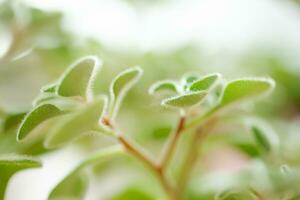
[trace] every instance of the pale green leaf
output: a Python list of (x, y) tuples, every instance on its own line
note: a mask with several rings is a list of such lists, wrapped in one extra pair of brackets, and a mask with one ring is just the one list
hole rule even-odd
[(223, 95), (221, 99), (221, 106), (223, 106), (234, 103), (249, 99), (250, 98), (257, 97), (265, 94), (269, 92), (274, 88), (275, 84), (273, 80), (272, 79), (258, 78), (255, 78), (251, 79), (241, 79), (232, 81), (227, 84), (224, 90)]
[(177, 87), (177, 83), (175, 81), (169, 80), (165, 80), (163, 81), (159, 81), (155, 83), (151, 86), (149, 90), (149, 94), (153, 95), (159, 93), (165, 92), (174, 93), (176, 94), (178, 91)]
[(87, 190), (88, 184), (88, 177), (85, 170), (86, 167), (97, 164), (97, 163), (106, 161), (114, 158), (114, 156), (118, 155), (123, 152), (121, 146), (117, 145), (100, 151), (93, 154), (84, 160), (61, 181), (51, 192), (48, 199), (51, 200), (68, 199), (79, 200), (84, 199), (85, 194)]
[(102, 114), (105, 109), (108, 100), (104, 97), (99, 97), (92, 102), (67, 115), (61, 120), (59, 124), (54, 127), (45, 142), (46, 147), (50, 148), (54, 148), (62, 146), (62, 145), (71, 141), (77, 138), (83, 134), (93, 130), (99, 123), (99, 121), (102, 116)]
[(25, 138), (30, 132), (40, 124), (48, 119), (49, 119), (58, 115), (63, 114), (63, 112), (55, 106), (50, 104), (44, 104), (35, 108), (26, 115), (19, 128), (17, 132), (17, 140), (21, 140)]
[(85, 99), (93, 98), (92, 97), (92, 89), (94, 80), (100, 68), (100, 62), (96, 56), (87, 56), (80, 59), (70, 66), (65, 72), (61, 78), (57, 87), (57, 94), (67, 97), (79, 96)]
[(4, 199), (5, 191), (8, 182), (11, 176), (13, 176), (16, 172), (29, 168), (35, 168), (40, 167), (42, 166), (41, 162), (31, 157), (27, 156), (11, 154), (7, 155), (0, 155), (0, 199)]
[(162, 105), (174, 107), (184, 108), (192, 106), (199, 103), (206, 97), (207, 93), (206, 91), (198, 91), (200, 92), (195, 92), (182, 95), (165, 99), (162, 101)]
[(141, 77), (143, 70), (139, 67), (134, 67), (126, 70), (122, 72), (118, 75), (116, 77), (112, 82), (110, 86), (110, 110), (109, 114), (112, 119), (114, 119), (118, 111), (123, 98), (126, 94), (131, 88), (139, 79)]
[(192, 91), (198, 91), (207, 90), (211, 88), (221, 77), (221, 75), (219, 74), (210, 74), (212, 75), (208, 75), (200, 79), (193, 81), (191, 85), (189, 86), (189, 90)]

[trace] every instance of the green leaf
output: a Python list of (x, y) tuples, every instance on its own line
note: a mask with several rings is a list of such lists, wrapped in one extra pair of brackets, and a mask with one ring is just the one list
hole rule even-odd
[(159, 81), (155, 83), (151, 86), (149, 90), (149, 94), (153, 95), (158, 93), (165, 92), (177, 93), (178, 91), (177, 87), (177, 83), (175, 81), (169, 80), (165, 80), (163, 81)]
[(87, 190), (88, 182), (88, 177), (85, 170), (86, 167), (97, 164), (97, 163), (106, 161), (114, 158), (114, 156), (118, 155), (123, 152), (123, 149), (118, 145), (116, 146), (110, 147), (108, 148), (95, 153), (90, 156), (83, 161), (62, 180), (51, 192), (48, 199), (51, 200), (65, 199), (80, 200), (84, 199), (85, 194)]
[(140, 188), (136, 187), (130, 187), (118, 194), (113, 196), (114, 197), (109, 198), (109, 200), (155, 200), (156, 198), (144, 191)]
[(134, 67), (126, 70), (122, 72), (118, 75), (116, 77), (112, 82), (110, 86), (110, 110), (109, 114), (112, 119), (114, 119), (115, 118), (118, 111), (123, 98), (126, 94), (139, 79), (141, 77), (143, 70), (139, 67)]
[(259, 127), (253, 126), (251, 130), (252, 130), (253, 135), (257, 143), (260, 147), (261, 148), (266, 152), (270, 152), (271, 150), (271, 145), (268, 138), (265, 134), (263, 134), (265, 133), (258, 128)]
[(19, 128), (17, 132), (17, 140), (19, 141), (23, 139), (35, 128), (40, 124), (48, 119), (52, 118), (58, 115), (61, 115), (63, 112), (55, 106), (50, 104), (44, 104), (35, 108), (26, 115)]
[(221, 99), (221, 106), (223, 106), (252, 98), (260, 96), (269, 92), (274, 88), (275, 84), (275, 83), (272, 79), (258, 78), (254, 78), (252, 79), (241, 79), (232, 81), (228, 83), (224, 90), (223, 95)]
[(41, 167), (42, 166), (41, 162), (31, 157), (27, 156), (17, 155), (12, 154), (10, 155), (1, 155), (0, 158), (0, 199), (4, 199), (5, 191), (8, 182), (11, 176), (12, 176), (17, 172), (24, 169)]
[(77, 138), (83, 134), (93, 130), (98, 124), (100, 119), (102, 116), (103, 112), (106, 108), (107, 100), (105, 97), (101, 96), (94, 101), (79, 109), (69, 114), (65, 115), (63, 119), (53, 128), (49, 136), (44, 143), (47, 148), (54, 148), (59, 147)]
[(19, 125), (26, 114), (25, 112), (21, 112), (17, 113), (9, 114), (9, 115), (5, 117), (3, 124), (3, 130), (6, 131), (11, 130), (9, 129), (15, 128)]
[(207, 93), (206, 91), (198, 91), (200, 92), (195, 92), (182, 95), (181, 95), (174, 97), (168, 98), (162, 101), (162, 105), (174, 107), (178, 107), (183, 108), (189, 107), (199, 103), (206, 97)]
[(207, 90), (211, 88), (221, 77), (221, 75), (219, 74), (210, 74), (200, 79), (196, 80), (190, 85), (189, 90), (192, 91), (198, 91)]
[(45, 85), (45, 86), (41, 88), (41, 92), (48, 93), (55, 93), (58, 85), (58, 83), (50, 83), (52, 84)]
[(79, 96), (85, 98), (83, 99), (88, 99), (93, 98), (92, 89), (94, 80), (97, 74), (100, 69), (100, 62), (96, 56), (87, 56), (80, 59), (70, 66), (65, 72), (61, 78), (57, 89), (57, 94), (67, 97)]

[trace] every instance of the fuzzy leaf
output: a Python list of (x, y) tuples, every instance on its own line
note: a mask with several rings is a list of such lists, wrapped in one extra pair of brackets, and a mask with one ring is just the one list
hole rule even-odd
[(40, 167), (42, 166), (41, 162), (28, 156), (16, 155), (1, 155), (0, 158), (0, 199), (4, 199), (5, 191), (8, 182), (11, 176), (12, 176), (17, 172), (24, 169), (29, 168), (35, 168)]
[(100, 62), (97, 57), (93, 56), (88, 56), (80, 59), (70, 66), (65, 72), (59, 82), (58, 88), (57, 89), (57, 93), (62, 96), (68, 97), (77, 96), (83, 97), (85, 99), (91, 98), (92, 96), (92, 86), (94, 79), (100, 68)]
[(56, 90), (58, 85), (57, 83), (50, 83), (52, 84), (45, 85), (45, 86), (41, 88), (41, 92), (48, 93), (55, 93)]
[(177, 85), (175, 81), (169, 80), (165, 80), (163, 81), (159, 81), (155, 83), (151, 86), (149, 90), (149, 94), (153, 95), (157, 93), (164, 92), (168, 92), (175, 93), (179, 92), (177, 90)]
[(61, 120), (59, 124), (54, 127), (51, 132), (45, 143), (46, 147), (50, 148), (54, 148), (58, 147), (75, 139), (82, 134), (93, 130), (95, 126), (97, 126), (98, 122), (101, 117), (107, 103), (107, 98), (101, 97), (79, 109), (67, 115)]
[(62, 114), (63, 112), (55, 106), (50, 104), (44, 104), (35, 108), (30, 112), (26, 115), (19, 128), (17, 132), (17, 140), (19, 140), (19, 141), (23, 139), (35, 128), (40, 124), (48, 119), (49, 119), (58, 115)]
[(110, 98), (111, 96), (110, 103), (110, 114), (112, 119), (115, 118), (116, 114), (118, 111), (123, 98), (133, 85), (138, 81), (141, 76), (143, 71), (140, 67), (134, 67), (126, 70), (120, 73), (112, 82), (110, 86)]
[(251, 98), (260, 96), (272, 90), (273, 89), (275, 84), (273, 80), (271, 79), (259, 78), (255, 78), (257, 79), (241, 79), (232, 81), (228, 83), (224, 90), (223, 95), (221, 99), (221, 105), (223, 106), (234, 103)]
[(178, 107), (183, 108), (189, 107), (199, 103), (206, 97), (207, 93), (208, 92), (202, 91), (198, 91), (200, 92), (195, 92), (178, 96), (169, 98), (162, 101), (162, 105), (174, 107)]
[(71, 172), (52, 190), (48, 199), (50, 200), (67, 199), (79, 200), (84, 199), (85, 194), (87, 190), (88, 182), (88, 177), (84, 170), (87, 167), (91, 165), (97, 164), (98, 162), (102, 162), (108, 159), (112, 159), (113, 157), (114, 156), (119, 154), (122, 152), (122, 148), (119, 146), (113, 146), (95, 153), (90, 156), (82, 162)]
[(221, 75), (219, 74), (210, 74), (212, 75), (208, 75), (200, 79), (196, 80), (190, 85), (189, 90), (192, 91), (198, 91), (207, 90), (211, 88), (221, 77)]

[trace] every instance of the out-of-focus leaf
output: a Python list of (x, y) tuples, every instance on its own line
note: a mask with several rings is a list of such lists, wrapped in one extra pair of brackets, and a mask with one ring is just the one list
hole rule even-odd
[(45, 142), (46, 147), (50, 148), (54, 148), (62, 146), (62, 145), (71, 141), (77, 138), (83, 134), (94, 129), (98, 124), (103, 112), (106, 108), (107, 100), (104, 96), (99, 97), (94, 101), (79, 109), (69, 114), (65, 115), (63, 119), (53, 128), (50, 134), (47, 138)]
[(109, 198), (109, 200), (155, 200), (156, 198), (149, 194), (137, 187), (132, 187), (125, 190), (120, 193), (113, 196), (114, 197)]
[(220, 195), (215, 199), (219, 200), (254, 200), (256, 197), (248, 191), (227, 191), (229, 192), (225, 192)]
[(17, 140), (19, 140), (19, 141), (23, 139), (35, 128), (40, 124), (50, 118), (54, 117), (63, 113), (62, 111), (55, 106), (50, 104), (44, 104), (35, 108), (30, 112), (26, 115), (19, 128), (17, 132)]
[(271, 150), (271, 145), (268, 139), (264, 134), (258, 127), (254, 126), (253, 126), (251, 130), (252, 130), (253, 135), (255, 139), (255, 140), (260, 147), (261, 148), (266, 152), (272, 151)]
[(260, 96), (264, 94), (265, 94), (273, 89), (275, 85), (275, 83), (272, 79), (258, 78), (255, 78), (251, 79), (241, 79), (232, 81), (228, 83), (224, 90), (223, 95), (221, 99), (221, 106), (225, 106), (234, 103)]
[(199, 103), (206, 97), (207, 93), (206, 91), (198, 91), (200, 92), (195, 92), (182, 95), (165, 99), (162, 101), (162, 105), (167, 106), (175, 107), (180, 108), (186, 108), (194, 105)]
[(66, 70), (61, 79), (57, 88), (57, 93), (62, 96), (69, 97), (79, 96), (84, 98), (85, 99), (93, 98), (92, 90), (93, 86), (93, 82), (100, 68), (100, 62), (96, 56), (87, 56), (80, 59), (73, 64)]
[(258, 157), (260, 154), (260, 152), (256, 145), (254, 144), (243, 142), (245, 143), (241, 142), (237, 142), (233, 143), (233, 146), (237, 148), (237, 149), (251, 157)]
[(112, 119), (114, 119), (115, 118), (118, 111), (123, 98), (133, 85), (138, 81), (141, 76), (143, 71), (140, 67), (134, 67), (126, 70), (122, 72), (118, 75), (116, 77), (112, 82), (110, 86), (110, 114)]
[(7, 116), (6, 117), (4, 121), (3, 126), (4, 131), (8, 131), (9, 129), (14, 128), (18, 125), (20, 124), (26, 113), (22, 112), (18, 113), (11, 114)]
[(219, 74), (210, 74), (198, 80), (196, 80), (190, 85), (189, 90), (192, 91), (198, 91), (207, 90), (211, 88), (221, 77), (221, 75)]
[(88, 184), (88, 178), (86, 173), (85, 168), (91, 165), (97, 164), (97, 163), (106, 161), (113, 158), (123, 152), (121, 146), (117, 145), (100, 151), (92, 155), (83, 161), (58, 184), (51, 192), (48, 199), (50, 200), (69, 199), (76, 200), (80, 200), (84, 199), (85, 194), (87, 190)]
[(0, 199), (4, 199), (5, 192), (6, 186), (11, 176), (12, 176), (17, 172), (24, 169), (29, 168), (35, 168), (40, 167), (42, 166), (41, 162), (31, 157), (27, 156), (18, 155), (14, 155), (10, 154), (12, 155), (1, 155), (0, 158)]
[(149, 94), (153, 95), (158, 93), (165, 92), (175, 93), (175, 95), (178, 91), (177, 87), (177, 83), (175, 81), (169, 80), (165, 80), (163, 81), (159, 81), (155, 83), (151, 86), (149, 90)]

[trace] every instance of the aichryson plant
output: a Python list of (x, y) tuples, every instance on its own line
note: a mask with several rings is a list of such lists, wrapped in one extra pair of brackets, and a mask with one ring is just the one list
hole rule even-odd
[[(264, 78), (258, 77), (227, 80), (218, 73), (201, 76), (194, 74), (183, 75), (182, 80), (164, 80), (154, 83), (149, 90), (149, 96), (154, 96), (161, 101), (162, 111), (171, 112), (178, 116), (178, 120), (163, 147), (159, 158), (150, 155), (144, 147), (131, 140), (118, 126), (118, 114), (123, 100), (128, 92), (141, 79), (143, 72), (141, 67), (131, 67), (120, 73), (112, 80), (109, 90), (109, 94), (98, 94), (94, 92), (95, 80), (101, 70), (102, 62), (97, 56), (86, 56), (73, 63), (61, 76), (58, 80), (42, 88), (38, 97), (34, 100), (32, 109), (26, 114), (18, 128), (16, 140), (20, 143), (33, 143), (41, 148), (41, 152), (61, 148), (86, 135), (105, 135), (112, 138), (115, 144), (105, 149), (101, 149), (85, 158), (81, 163), (55, 186), (49, 195), (48, 200), (77, 199), (84, 199), (89, 185), (89, 173), (91, 166), (128, 156), (134, 158), (144, 165), (150, 176), (154, 178), (159, 191), (147, 196), (142, 195), (135, 199), (168, 199), (172, 200), (189, 199), (261, 199), (277, 199), (284, 196), (294, 197), (296, 193), (291, 187), (287, 194), (282, 194), (280, 189), (284, 190), (286, 177), (293, 179), (293, 172), (288, 166), (284, 166), (277, 160), (279, 143), (276, 135), (267, 130), (264, 122), (250, 115), (244, 110), (245, 106), (269, 94), (275, 87), (274, 81), (270, 78)], [(189, 191), (198, 189), (191, 183), (194, 171), (198, 164), (197, 158), (206, 152), (202, 148), (205, 141), (216, 128), (232, 123), (232, 119), (249, 132), (260, 154), (262, 154), (265, 162), (271, 163), (274, 168), (266, 173), (261, 173), (268, 168), (261, 162), (257, 162), (251, 169), (233, 177), (231, 181), (223, 187), (215, 184), (220, 177), (206, 177), (205, 174), (198, 173), (203, 179), (208, 195), (195, 198), (189, 196)], [(42, 167), (42, 162), (32, 157), (21, 155), (6, 155), (0, 157), (0, 183), (1, 199), (4, 198), (7, 182), (14, 173), (25, 168)], [(252, 148), (232, 140), (232, 145), (238, 147), (240, 151), (250, 152)], [(256, 178), (262, 174), (266, 176), (269, 184), (265, 188)], [(280, 179), (282, 184), (272, 185), (275, 178)], [(183, 146), (179, 143), (182, 137), (188, 138)], [(131, 199), (119, 197), (115, 199)], [(175, 159), (181, 162), (171, 162)], [(202, 188), (203, 184), (197, 187)]]

